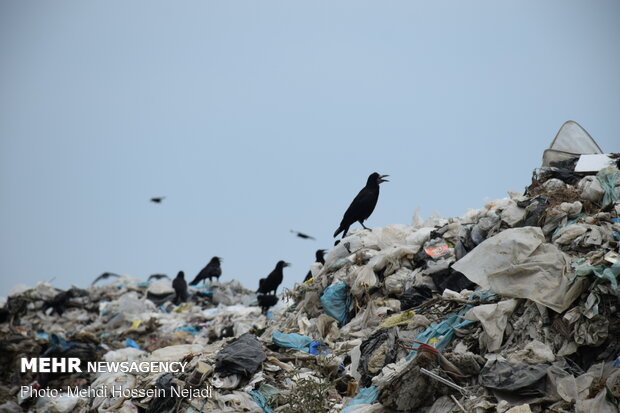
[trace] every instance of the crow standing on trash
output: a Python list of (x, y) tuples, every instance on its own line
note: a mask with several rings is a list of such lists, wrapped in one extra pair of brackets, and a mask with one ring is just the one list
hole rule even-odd
[[(315, 262), (323, 264), (325, 264), (324, 253), (325, 255), (326, 250), (322, 249), (316, 251), (315, 256), (316, 261)], [(309, 270), (304, 280), (304, 282), (305, 282), (312, 278), (312, 274)]]
[(195, 285), (202, 281), (208, 278), (210, 282), (215, 277), (217, 281), (222, 274), (221, 267), (221, 257), (214, 256), (209, 262), (199, 273), (189, 285)]
[(265, 278), (260, 279), (259, 284), (259, 289), (256, 291), (259, 293), (266, 294), (272, 291), (276, 294), (278, 286), (282, 283), (283, 277), (283, 268), (291, 265), (284, 261), (280, 260), (276, 265), (273, 271)]
[(269, 308), (275, 305), (276, 305), (279, 300), (277, 296), (275, 295), (258, 295), (257, 298), (258, 304), (261, 309), (262, 314), (267, 314)]
[(358, 194), (354, 199), (346, 211), (340, 224), (333, 236), (336, 237), (340, 232), (344, 231), (342, 238), (346, 236), (350, 226), (356, 221), (360, 223), (364, 229), (368, 229), (363, 223), (372, 213), (376, 205), (379, 195), (379, 185), (384, 182), (388, 182), (388, 179), (383, 179), (390, 175), (380, 175), (379, 173), (373, 172), (368, 178), (366, 185)]
[(187, 284), (184, 278), (184, 272), (180, 270), (177, 276), (173, 281), (172, 285), (175, 291), (175, 304), (179, 304), (181, 302), (186, 302), (188, 295), (187, 288)]

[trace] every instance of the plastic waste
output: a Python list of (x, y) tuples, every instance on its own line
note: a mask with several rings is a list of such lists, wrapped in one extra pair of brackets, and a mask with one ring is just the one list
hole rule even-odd
[(302, 351), (306, 352), (310, 352), (310, 346), (313, 341), (312, 338), (295, 333), (290, 333), (288, 334), (277, 331), (273, 333), (272, 338), (273, 343), (281, 347), (287, 348), (291, 348)]
[(252, 375), (260, 369), (262, 362), (266, 359), (266, 355), (261, 344), (253, 334), (245, 333), (222, 349), (216, 357), (215, 371), (219, 373), (224, 377), (235, 374), (243, 375), (247, 377)]
[(349, 317), (349, 312), (352, 304), (352, 300), (350, 295), (348, 286), (344, 283), (339, 283), (330, 286), (325, 289), (321, 298), (322, 305), (326, 314), (336, 319), (341, 326), (347, 324)]
[(359, 393), (347, 403), (345, 407), (340, 413), (352, 413), (355, 411), (354, 407), (360, 405), (367, 404), (369, 405), (374, 403), (378, 399), (379, 391), (378, 386), (372, 386), (360, 389)]
[(559, 312), (566, 310), (582, 292), (585, 286), (584, 280), (571, 278), (570, 258), (554, 245), (546, 243), (541, 229), (537, 227), (525, 227), (508, 229), (483, 242), (466, 256), (454, 264), (453, 268), (462, 273), (473, 282), (485, 289), (491, 289), (496, 293), (509, 297), (529, 299)]

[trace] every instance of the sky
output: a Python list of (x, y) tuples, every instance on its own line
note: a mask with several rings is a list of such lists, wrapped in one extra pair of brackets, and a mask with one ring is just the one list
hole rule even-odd
[[(372, 227), (411, 222), (416, 207), (422, 215), (459, 216), (513, 190), (523, 190), (563, 121), (577, 120), (606, 152), (620, 152), (620, 24), (619, 1), (359, 1), (68, 1), (49, 2), (1, 1), (0, 5), (0, 297), (17, 285), (49, 280), (58, 288), (84, 287), (105, 270), (145, 278), (156, 272), (173, 276), (181, 269), (192, 279), (214, 254), (223, 257), (221, 282), (235, 278), (251, 289), (282, 259), (293, 263), (285, 272), (285, 288), (304, 278), (318, 248), (329, 248), (344, 211), (372, 172), (390, 175), (390, 182), (382, 184), (378, 205), (365, 225)], [(317, 241), (296, 239), (291, 228), (315, 236)], [(152, 196), (167, 196), (161, 205), (148, 202)]]

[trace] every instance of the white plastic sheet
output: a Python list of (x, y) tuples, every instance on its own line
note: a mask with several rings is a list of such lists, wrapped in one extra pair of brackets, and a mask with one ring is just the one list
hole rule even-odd
[(454, 264), (452, 267), (483, 288), (490, 289), (499, 294), (508, 297), (529, 299), (559, 312), (565, 311), (583, 290), (586, 282), (584, 278), (571, 279), (570, 258), (555, 246), (546, 242), (541, 229), (537, 227), (524, 227), (506, 230), (484, 241), (466, 256)]

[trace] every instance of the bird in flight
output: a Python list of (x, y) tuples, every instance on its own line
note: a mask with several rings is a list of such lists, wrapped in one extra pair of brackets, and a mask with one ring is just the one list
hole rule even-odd
[(153, 274), (148, 277), (147, 281), (155, 280), (159, 280), (165, 278), (169, 279), (169, 277), (165, 274)]
[(158, 203), (158, 204), (162, 202), (166, 197), (164, 196), (160, 196), (162, 197), (154, 197), (149, 200), (154, 203)]
[(304, 239), (308, 239), (315, 240), (315, 238), (311, 236), (304, 233), (293, 230), (290, 230), (290, 232), (295, 234), (298, 237)]
[(115, 277), (117, 278), (121, 276), (118, 274), (113, 273), (109, 272), (104, 272), (93, 281), (91, 285), (93, 285), (97, 283), (99, 281), (110, 278), (111, 277)]
[(363, 223), (373, 212), (378, 200), (379, 194), (379, 185), (384, 182), (389, 182), (385, 178), (390, 175), (384, 175), (374, 172), (368, 177), (366, 185), (358, 194), (354, 199), (344, 214), (343, 218), (338, 228), (333, 235), (335, 238), (340, 232), (344, 231), (342, 238), (346, 236), (350, 226), (357, 221), (361, 224), (364, 229), (368, 229)]

